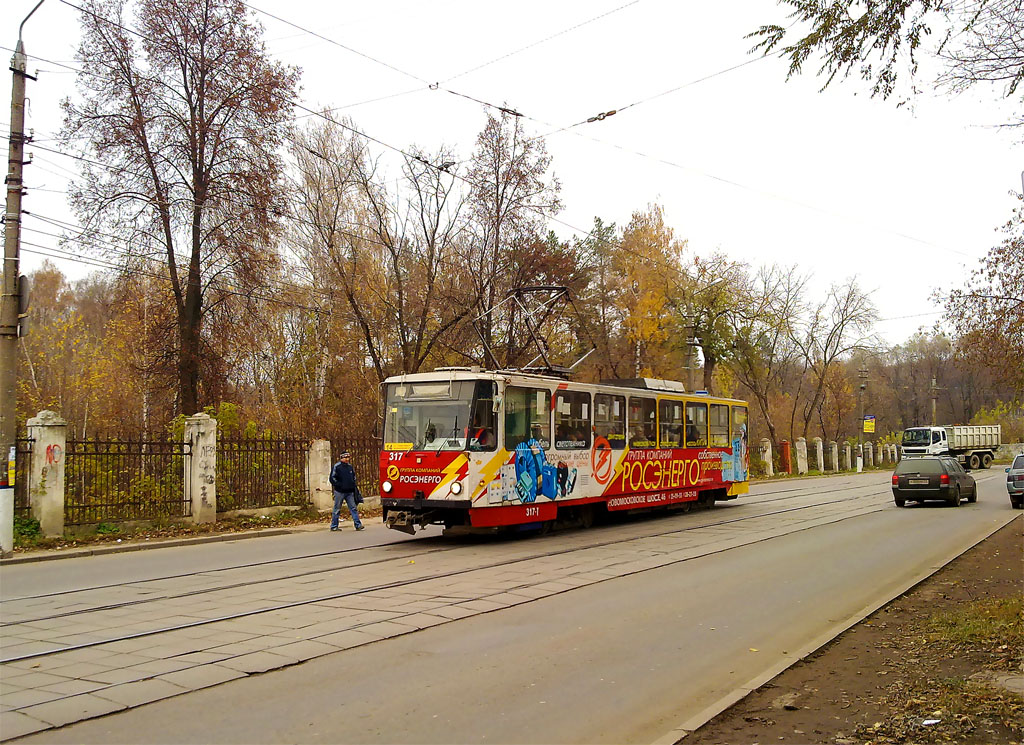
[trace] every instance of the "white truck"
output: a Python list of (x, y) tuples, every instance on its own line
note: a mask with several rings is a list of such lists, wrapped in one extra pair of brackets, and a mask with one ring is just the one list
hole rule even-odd
[(903, 433), (901, 450), (903, 458), (925, 455), (950, 455), (970, 469), (989, 468), (1001, 443), (1001, 425), (945, 425), (907, 428)]

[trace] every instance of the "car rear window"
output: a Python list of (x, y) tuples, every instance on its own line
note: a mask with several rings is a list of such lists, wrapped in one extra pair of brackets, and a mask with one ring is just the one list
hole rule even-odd
[(929, 474), (939, 474), (943, 473), (940, 460), (931, 459), (924, 459), (908, 458), (903, 460), (897, 465), (896, 472), (898, 474), (914, 473)]
[(1024, 469), (1024, 455), (1018, 455), (1013, 462), (1011, 467), (1016, 470), (1017, 469)]

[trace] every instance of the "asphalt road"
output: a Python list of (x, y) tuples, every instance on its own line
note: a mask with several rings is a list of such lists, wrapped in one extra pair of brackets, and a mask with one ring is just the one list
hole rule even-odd
[[(767, 679), (1014, 518), (998, 470), (982, 475), (979, 503), (955, 508), (933, 505), (896, 509), (888, 492), (888, 473), (795, 482), (778, 482), (757, 487), (752, 495), (709, 512), (610, 527), (588, 533), (608, 541), (623, 532), (658, 534), (672, 521), (716, 519), (701, 530), (722, 536), (691, 558), (589, 584), (529, 602), (322, 656), (292, 667), (253, 676), (24, 738), (23, 742), (183, 743), (188, 742), (574, 743), (670, 741), (747, 687)], [(743, 518), (768, 499), (783, 503), (787, 492), (808, 489), (842, 494), (867, 508), (780, 529), (752, 523), (748, 536)], [(176, 566), (225, 562), (222, 555), (194, 555)], [(467, 558), (490, 548), (470, 543), (460, 549)], [(266, 555), (294, 550), (298, 542), (283, 548), (265, 546)], [(579, 542), (579, 531), (566, 534), (566, 540)], [(139, 559), (103, 556), (130, 564)], [(118, 576), (105, 566), (107, 582)]]

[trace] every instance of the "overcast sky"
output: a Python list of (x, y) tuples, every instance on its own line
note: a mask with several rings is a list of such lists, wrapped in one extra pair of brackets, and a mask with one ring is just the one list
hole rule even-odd
[[(808, 74), (786, 82), (784, 62), (750, 55), (745, 34), (768, 22), (789, 23), (773, 0), (734, 0), (700, 3), (689, 0), (519, 0), (513, 4), (462, 0), (347, 2), (252, 0), (251, 6), (321, 35), (328, 41), (261, 14), (271, 55), (302, 68), (302, 99), (307, 106), (340, 108), (364, 133), (400, 149), (415, 144), (430, 152), (445, 144), (466, 160), (485, 121), (484, 106), (470, 99), (511, 107), (525, 115), (530, 133), (548, 133), (616, 108), (622, 113), (550, 135), (547, 141), (566, 207), (552, 227), (563, 238), (586, 233), (595, 216), (622, 225), (653, 201), (664, 205), (668, 222), (698, 255), (718, 251), (753, 266), (777, 263), (812, 275), (811, 294), (823, 298), (830, 285), (855, 275), (872, 296), (883, 320), (877, 330), (892, 344), (941, 318), (931, 293), (957, 286), (1001, 236), (995, 230), (1011, 217), (1024, 168), (1021, 132), (997, 126), (1009, 120), (1011, 107), (990, 88), (952, 99), (927, 93), (905, 107), (870, 98), (867, 86), (854, 78), (819, 92), (822, 80)], [(25, 27), (23, 40), (38, 82), (29, 82), (28, 126), (35, 129), (34, 163), (26, 168), (26, 210), (70, 220), (62, 195), (76, 162), (46, 150), (60, 125), (59, 100), (73, 92), (74, 74), (54, 63), (71, 64), (79, 36), (77, 12), (59, 0), (47, 0)], [(53, 228), (29, 216), (23, 242), (23, 273), (40, 265), (39, 246), (57, 246)], [(19, 24), (37, 0), (4, 0), (0, 5), (1, 52), (9, 59)], [(66, 260), (54, 260), (67, 275), (80, 276), (89, 268)], [(0, 126), (6, 136), (9, 125), (9, 97), (5, 95)]]

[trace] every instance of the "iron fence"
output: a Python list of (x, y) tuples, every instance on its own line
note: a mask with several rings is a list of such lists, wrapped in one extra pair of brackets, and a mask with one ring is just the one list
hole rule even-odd
[(302, 439), (258, 438), (248, 439), (218, 439), (216, 474), (217, 502), (218, 511), (264, 508), (274, 506), (302, 506), (309, 503), (307, 454), (310, 440)]
[(33, 439), (25, 437), (16, 439), (14, 503), (14, 517), (31, 518), (31, 458)]
[(115, 437), (67, 440), (65, 454), (65, 525), (78, 525), (169, 517), (190, 517), (192, 504), (184, 495), (184, 460), (189, 451), (188, 443), (146, 438), (135, 439)]

